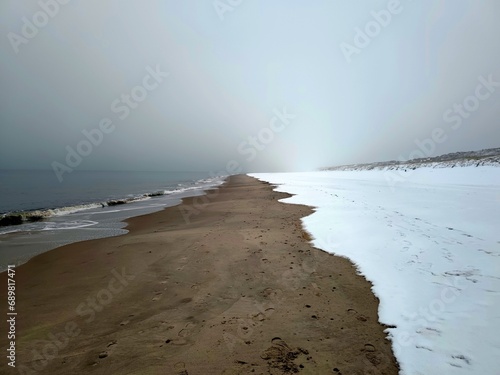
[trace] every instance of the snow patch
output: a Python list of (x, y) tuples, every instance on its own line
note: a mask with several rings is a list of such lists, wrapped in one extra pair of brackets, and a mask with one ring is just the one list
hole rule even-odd
[(455, 168), (419, 168), (411, 173), (395, 187), (387, 183), (384, 170), (340, 171), (327, 171), (300, 173), (249, 174), (263, 181), (279, 185), (275, 190), (295, 195), (282, 201), (288, 203), (309, 205), (316, 208), (314, 213), (303, 219), (303, 224), (313, 237), (313, 245), (326, 251), (350, 258), (367, 279), (373, 283), (373, 291), (380, 300), (379, 313), (380, 322), (389, 326), (386, 331), (393, 344), (394, 353), (401, 367), (401, 374), (409, 375), (426, 374), (496, 374), (500, 366), (500, 234), (497, 227), (500, 222), (500, 167), (483, 166)]

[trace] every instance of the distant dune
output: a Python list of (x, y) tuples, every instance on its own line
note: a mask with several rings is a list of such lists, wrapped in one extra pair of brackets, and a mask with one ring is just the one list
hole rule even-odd
[(406, 161), (396, 161), (396, 160), (380, 162), (358, 164), (346, 165), (325, 168), (321, 170), (361, 170), (384, 169), (388, 170), (401, 169), (414, 169), (424, 167), (439, 168), (473, 166), (500, 166), (500, 148), (493, 148), (476, 151), (458, 152), (432, 157), (414, 159)]

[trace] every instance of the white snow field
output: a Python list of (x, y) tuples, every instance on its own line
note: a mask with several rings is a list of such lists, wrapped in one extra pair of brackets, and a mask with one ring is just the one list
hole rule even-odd
[(258, 179), (279, 185), (275, 190), (295, 195), (282, 201), (287, 203), (302, 204), (315, 207), (315, 213), (302, 219), (304, 227), (312, 234), (314, 246), (331, 253), (347, 257), (357, 266), (360, 273), (373, 283), (373, 291), (380, 300), (379, 313), (380, 322), (393, 327), (386, 329), (401, 369), (400, 374), (408, 375), (453, 374), (500, 375), (500, 167), (423, 168), (412, 171), (328, 171), (300, 173), (249, 174)]

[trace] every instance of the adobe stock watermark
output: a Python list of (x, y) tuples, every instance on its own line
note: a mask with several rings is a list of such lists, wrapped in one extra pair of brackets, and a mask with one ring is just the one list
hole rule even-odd
[[(262, 304), (257, 301), (253, 301), (254, 308), (247, 316), (247, 318), (237, 318), (238, 326), (236, 330), (236, 335), (228, 332), (223, 332), (223, 338), (229, 351), (233, 353), (234, 347), (238, 344), (244, 344), (249, 340), (257, 328), (261, 326), (265, 320), (269, 319), (286, 301), (285, 293), (280, 289), (276, 289), (269, 292), (269, 297), (270, 301)], [(311, 252), (298, 267), (291, 270), (284, 271), (281, 276), (281, 281), (285, 289), (292, 291), (297, 291), (302, 283), (310, 277), (316, 270), (319, 263), (316, 252)], [(301, 223), (301, 229), (304, 230)], [(299, 250), (301, 253), (303, 250)]]
[(475, 112), (480, 108), (481, 102), (488, 100), (495, 92), (498, 87), (500, 87), (500, 82), (494, 81), (493, 74), (489, 74), (487, 78), (480, 76), (478, 79), (479, 82), (475, 89), (474, 94), (468, 96), (463, 99), (462, 103), (454, 103), (452, 107), (444, 112), (443, 116), (443, 120), (448, 123), (452, 124), (451, 127), (453, 130), (457, 130), (461, 127), (463, 120), (469, 118), (473, 112)]
[(224, 21), (225, 17), (225, 14), (228, 12), (232, 13), (233, 11), (243, 3), (243, 0), (214, 0), (212, 4), (216, 13), (221, 21)]
[[(467, 281), (471, 283), (475, 282), (467, 279), (467, 272), (460, 272), (458, 276), (454, 273), (445, 273), (446, 277), (442, 283), (442, 287), (435, 292), (434, 297), (427, 302), (415, 308), (412, 312), (408, 312), (403, 306), (399, 306), (402, 319), (405, 323), (407, 327), (395, 326), (390, 326), (383, 332), (388, 333), (394, 351), (398, 351), (403, 348), (408, 348), (412, 346), (425, 349), (425, 347), (418, 346), (417, 335), (422, 334), (425, 338), (426, 334), (439, 333), (442, 323), (447, 312), (447, 308), (458, 302), (466, 289), (471, 285)], [(330, 234), (318, 239), (317, 243), (320, 249), (332, 253), (340, 246), (335, 235)], [(364, 360), (365, 366), (364, 374), (385, 374), (388, 365), (392, 363), (392, 358), (385, 358), (385, 364), (375, 366), (368, 359)], [(380, 359), (386, 355), (377, 352), (377, 355), (381, 355)], [(382, 299), (380, 303), (385, 303)]]
[(22, 24), (20, 34), (13, 32), (8, 32), (7, 37), (15, 53), (18, 54), (20, 50), (21, 45), (29, 43), (29, 41), (37, 36), (40, 30), (49, 24), (50, 19), (56, 17), (59, 13), (62, 5), (68, 4), (71, 0), (40, 0), (38, 3), (40, 9), (32, 15), (29, 20), (26, 16), (21, 18)]
[[(479, 110), (482, 102), (489, 100), (495, 93), (500, 86), (500, 82), (496, 81), (493, 74), (489, 74), (487, 78), (483, 76), (478, 76), (478, 83), (472, 95), (466, 96), (460, 103), (455, 103), (443, 113), (443, 121), (448, 124), (449, 129), (442, 127), (437, 127), (433, 129), (429, 137), (422, 140), (418, 139), (414, 141), (417, 147), (406, 158), (401, 154), (397, 160), (404, 162), (415, 159), (421, 159), (434, 156), (439, 145), (445, 143), (449, 138), (449, 133), (460, 129), (465, 121), (475, 112)], [(397, 169), (384, 172), (385, 179), (390, 188), (394, 191), (396, 185), (407, 180), (407, 178), (415, 171), (412, 169)]]
[(403, 11), (403, 6), (399, 0), (390, 0), (387, 4), (385, 9), (378, 11), (371, 11), (370, 14), (372, 18), (371, 20), (367, 22), (363, 28), (357, 27), (354, 29), (355, 33), (352, 44), (345, 42), (340, 43), (340, 48), (347, 62), (351, 64), (353, 55), (359, 55), (364, 48), (368, 47), (371, 43), (383, 30), (389, 26), (393, 19), (393, 17), (399, 14)]
[(237, 149), (240, 155), (247, 156), (246, 161), (251, 162), (256, 158), (258, 153), (266, 149), (266, 145), (270, 144), (274, 139), (275, 135), (282, 132), (296, 117), (296, 115), (287, 112), (286, 106), (281, 111), (276, 109), (272, 110), (275, 116), (271, 118), (268, 126), (260, 129), (256, 135), (248, 136), (246, 140), (242, 141), (239, 145)]
[[(89, 130), (85, 129), (81, 132), (83, 136), (81, 140), (77, 143), (75, 147), (70, 146), (66, 146), (66, 152), (65, 162), (53, 161), (51, 166), (59, 182), (63, 181), (63, 177), (65, 173), (70, 173), (81, 164), (84, 158), (88, 156), (93, 152), (94, 148), (99, 146), (103, 141), (106, 134), (112, 133), (116, 128), (113, 120), (109, 117), (102, 118), (97, 127)], [(141, 84), (132, 88), (129, 93), (124, 94), (110, 103), (110, 111), (117, 116), (119, 120), (123, 121), (128, 117), (133, 110), (139, 107), (141, 103), (145, 101), (151, 92), (158, 88), (165, 78), (169, 77), (169, 73), (162, 71), (158, 64), (154, 69), (150, 66), (146, 67), (147, 75), (143, 77)]]
[[(21, 375), (34, 375), (39, 371), (44, 370), (51, 361), (58, 357), (59, 353), (67, 347), (71, 339), (78, 337), (81, 333), (83, 327), (73, 320), (66, 323), (63, 329), (56, 333), (48, 333), (45, 340), (38, 340), (38, 349), (32, 349), (32, 360), (27, 364), (22, 364), (18, 366), (18, 370)], [(134, 280), (136, 276), (128, 274), (123, 267), (120, 274), (115, 268), (111, 272), (112, 276), (106, 287), (100, 290), (94, 295), (88, 297), (86, 301), (81, 303), (76, 307), (75, 312), (80, 318), (85, 318), (84, 322), (88, 324), (94, 321), (96, 314), (101, 311), (112, 302), (114, 298), (128, 286), (130, 282)]]
[[(282, 305), (285, 300), (283, 293), (279, 288), (271, 291), (268, 297), (269, 301), (261, 303), (256, 300), (253, 301), (253, 309), (248, 313), (246, 318), (236, 318), (238, 325), (235, 334), (225, 331), (223, 332), (222, 336), (228, 350), (232, 353), (237, 344), (246, 344), (250, 339), (256, 329), (263, 325), (264, 321), (269, 319), (276, 311), (280, 305)], [(229, 321), (230, 324), (234, 318)]]
[[(274, 109), (273, 112), (274, 115), (267, 126), (262, 128), (255, 134), (249, 136), (237, 146), (237, 150), (240, 156), (246, 156), (245, 161), (250, 162), (254, 161), (260, 152), (264, 151), (269, 144), (273, 142), (277, 134), (285, 130), (297, 116), (289, 111), (284, 106), (282, 110)], [(186, 224), (189, 224), (191, 216), (199, 214), (218, 194), (218, 188), (210, 192), (208, 192), (204, 195), (194, 197), (190, 206), (182, 205), (178, 206)], [(234, 159), (227, 161), (225, 170), (215, 173), (213, 171), (209, 173), (212, 178), (219, 177), (228, 177), (228, 176), (241, 173), (243, 169), (240, 161)]]
[[(422, 335), (425, 342), (429, 341), (429, 335), (434, 334), (442, 340), (441, 324), (445, 319), (446, 306), (452, 305), (463, 293), (467, 286), (460, 277), (454, 276), (452, 279), (447, 281), (439, 293), (439, 297), (434, 298), (428, 303), (426, 307), (420, 307), (412, 313), (403, 312), (404, 320), (412, 326), (407, 330), (399, 330), (395, 327), (391, 328), (390, 339), (392, 343), (393, 351), (399, 351), (403, 348), (415, 347), (417, 349), (432, 350), (424, 344), (420, 344), (417, 339), (418, 335)], [(383, 367), (374, 366), (370, 361), (364, 361), (367, 369), (367, 374), (385, 374)], [(463, 356), (458, 358), (469, 361), (467, 357)], [(384, 332), (389, 332), (387, 328)]]

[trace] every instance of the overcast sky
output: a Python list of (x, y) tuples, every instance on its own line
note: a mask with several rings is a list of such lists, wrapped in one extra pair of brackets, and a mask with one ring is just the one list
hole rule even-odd
[[(242, 165), (246, 171), (288, 171), (313, 169), (331, 165), (405, 158), (418, 149), (416, 143), (439, 133), (440, 143), (427, 144), (431, 154), (499, 147), (500, 87), (493, 82), (500, 82), (500, 2), (496, 0), (448, 0), (396, 1), (200, 0), (181, 1), (173, 0), (57, 0), (5, 0), (0, 3), (1, 38), (0, 79), (0, 168), (51, 169), (54, 162), (71, 167), (66, 160), (70, 148), (83, 154), (73, 159), (74, 169), (135, 170), (215, 170)], [(93, 132), (105, 119), (103, 139), (94, 133), (96, 145), (91, 145), (82, 131)], [(132, 91), (140, 102), (125, 99)], [(459, 110), (454, 104), (466, 105)]]

